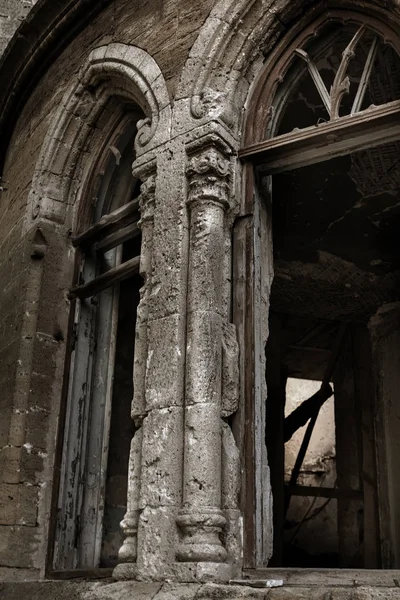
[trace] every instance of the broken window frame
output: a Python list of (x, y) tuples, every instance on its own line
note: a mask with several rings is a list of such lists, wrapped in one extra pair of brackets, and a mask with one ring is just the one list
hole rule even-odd
[[(139, 274), (140, 255), (123, 261), (123, 243), (141, 236), (138, 192), (139, 184), (131, 174), (131, 159), (122, 174), (119, 167), (125, 149), (130, 157), (136, 131), (137, 113), (127, 112), (105, 143), (103, 155), (97, 163), (84, 195), (94, 197), (94, 223), (70, 240), (76, 251), (75, 284), (68, 293), (71, 301), (70, 318), (69, 351), (65, 362), (64, 385), (64, 398), (65, 416), (61, 417), (58, 445), (61, 462), (55, 482), (53, 509), (56, 523), (49, 536), (48, 574), (53, 577), (90, 572), (98, 577), (103, 569), (109, 576), (110, 569), (99, 568), (103, 537), (103, 524), (112, 402), (119, 301), (119, 282)], [(97, 474), (92, 484), (88, 480), (88, 472)], [(110, 203), (117, 204), (118, 208), (110, 211)]]
[[(360, 111), (362, 90), (369, 75), (371, 65), (366, 65), (358, 93), (354, 101), (351, 114), (340, 117), (336, 108), (329, 121), (274, 137), (277, 116), (272, 107), (278, 87), (282, 81), (296, 52), (310, 38), (317, 35), (329, 20), (357, 23), (376, 32), (400, 54), (400, 40), (395, 30), (372, 16), (345, 10), (329, 10), (305, 28), (303, 19), (294, 27), (291, 33), (280, 41), (266, 61), (263, 73), (254, 87), (252, 100), (249, 106), (245, 127), (244, 142), (239, 154), (243, 167), (244, 194), (241, 215), (235, 224), (233, 250), (233, 320), (237, 327), (241, 356), (241, 404), (234, 426), (236, 437), (243, 450), (243, 472), (241, 505), (244, 513), (244, 568), (252, 570), (266, 567), (272, 554), (272, 515), (268, 463), (264, 446), (266, 385), (264, 380), (265, 360), (263, 345), (268, 337), (268, 319), (263, 311), (268, 310), (273, 274), (272, 233), (271, 226), (272, 180), (271, 175), (317, 163), (400, 139), (400, 99)], [(290, 92), (290, 88), (280, 102), (282, 108)], [(373, 47), (366, 61), (370, 63), (374, 56)], [(338, 83), (343, 83), (343, 69)], [(335, 100), (338, 107), (339, 92)]]

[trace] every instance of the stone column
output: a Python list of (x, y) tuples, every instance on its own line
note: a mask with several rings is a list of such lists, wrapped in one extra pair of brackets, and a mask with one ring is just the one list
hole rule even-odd
[(223, 564), (227, 555), (220, 538), (227, 521), (221, 509), (221, 381), (223, 310), (224, 231), (225, 213), (229, 205), (229, 186), (230, 172), (229, 147), (213, 134), (207, 137), (202, 146), (189, 155), (187, 171), (189, 189), (187, 202), (190, 215), (189, 274), (187, 308), (187, 345), (186, 366), (183, 505), (177, 521), (183, 537), (177, 551), (178, 562), (197, 563), (195, 571), (197, 579), (214, 577), (219, 581), (230, 578), (229, 565)]
[(140, 292), (140, 302), (137, 309), (137, 315), (135, 335), (134, 370), (134, 386), (131, 416), (134, 421), (136, 430), (131, 443), (128, 479), (127, 511), (121, 525), (125, 538), (124, 542), (119, 552), (119, 563), (114, 571), (114, 577), (118, 579), (133, 578), (137, 575), (136, 563), (137, 559), (137, 538), (140, 510), (141, 475), (143, 434), (143, 420), (146, 414), (146, 365), (148, 349), (147, 329), (148, 311), (148, 302), (151, 289), (154, 213), (156, 179), (154, 162), (146, 165), (146, 169), (133, 170), (134, 175), (143, 180), (140, 192), (139, 205), (141, 217), (139, 224), (142, 231), (140, 266), (140, 272), (144, 282)]

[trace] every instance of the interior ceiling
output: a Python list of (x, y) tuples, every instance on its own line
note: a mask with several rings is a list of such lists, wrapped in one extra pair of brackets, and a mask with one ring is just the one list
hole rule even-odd
[[(400, 147), (400, 141), (273, 176), (272, 180), (274, 259), (275, 276), (272, 291), (272, 308), (281, 313), (307, 316), (330, 320), (367, 320), (381, 305), (400, 300)], [(366, 105), (373, 103), (379, 104), (400, 98), (400, 65), (398, 57), (391, 48), (381, 44), (366, 97)], [(279, 133), (315, 123), (324, 116), (324, 107), (309, 76), (305, 75), (290, 99)], [(350, 94), (344, 98), (349, 107), (357, 88), (368, 47), (367, 38), (352, 63)], [(319, 68), (325, 70), (324, 78), (327, 83), (337, 66), (334, 61), (337, 49), (320, 60)]]
[(397, 144), (343, 157), (273, 177), (273, 220), (275, 271), (272, 302), (282, 312), (317, 316), (326, 319), (363, 319), (374, 313), (380, 305), (399, 300), (400, 282), (400, 246), (398, 239), (400, 227), (400, 163)]
[(287, 369), (286, 373), (288, 377), (296, 377), (304, 379), (318, 380), (322, 381), (339, 329), (339, 323), (330, 321), (323, 321), (310, 317), (301, 317), (290, 315), (284, 315), (278, 314), (280, 324), (279, 331), (279, 346), (282, 353), (282, 363)]

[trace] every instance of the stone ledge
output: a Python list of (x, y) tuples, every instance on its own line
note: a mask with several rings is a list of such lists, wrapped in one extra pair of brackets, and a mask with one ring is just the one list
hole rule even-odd
[(28, 599), (53, 600), (400, 600), (400, 587), (376, 586), (325, 586), (322, 577), (320, 587), (288, 586), (284, 585), (276, 588), (256, 588), (244, 585), (194, 584), (150, 583), (129, 581), (114, 582), (110, 580), (92, 581), (76, 581), (8, 582), (0, 583), (0, 599), (5, 600), (23, 600)]

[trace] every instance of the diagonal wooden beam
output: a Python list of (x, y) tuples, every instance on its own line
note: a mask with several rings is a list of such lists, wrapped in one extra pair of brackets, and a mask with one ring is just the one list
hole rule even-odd
[(70, 291), (69, 296), (70, 299), (77, 297), (81, 299), (87, 298), (92, 296), (115, 284), (120, 282), (134, 275), (139, 273), (140, 260), (140, 256), (137, 256), (111, 269), (85, 284), (74, 288)]
[(136, 198), (110, 213), (103, 216), (89, 228), (72, 239), (73, 246), (83, 246), (92, 244), (102, 237), (114, 232), (127, 224), (135, 220), (138, 221), (139, 200)]

